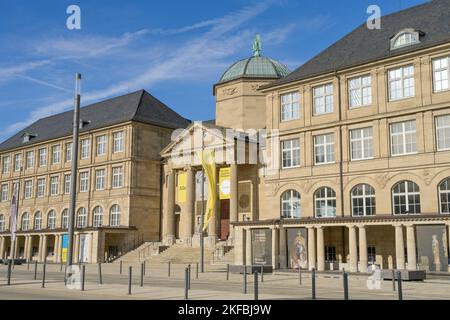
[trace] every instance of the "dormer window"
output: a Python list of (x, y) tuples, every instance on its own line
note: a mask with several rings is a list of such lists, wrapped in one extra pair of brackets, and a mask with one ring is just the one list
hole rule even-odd
[(79, 129), (82, 129), (89, 125), (91, 122), (92, 121), (80, 119), (79, 124)]
[(31, 140), (37, 136), (36, 134), (26, 133), (25, 132), (22, 136), (22, 141), (23, 143), (27, 143), (31, 141)]
[(422, 32), (414, 30), (415, 29), (404, 29), (398, 33), (392, 38), (391, 39), (391, 45), (390, 43), (391, 50), (397, 49), (420, 43), (420, 39), (419, 39), (423, 34)]

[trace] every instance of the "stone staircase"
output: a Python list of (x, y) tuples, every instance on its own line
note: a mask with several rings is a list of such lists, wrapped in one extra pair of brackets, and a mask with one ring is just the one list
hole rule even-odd
[(122, 261), (128, 263), (138, 263), (149, 259), (150, 257), (155, 256), (160, 254), (169, 248), (168, 246), (164, 246), (162, 242), (146, 242), (141, 245), (135, 249), (125, 254), (116, 260), (114, 261), (117, 262)]

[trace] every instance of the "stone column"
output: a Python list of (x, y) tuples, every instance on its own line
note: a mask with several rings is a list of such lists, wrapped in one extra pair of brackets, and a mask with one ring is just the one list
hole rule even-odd
[(54, 262), (57, 263), (59, 262), (58, 256), (59, 252), (59, 240), (60, 236), (56, 234), (55, 236), (54, 245)]
[(287, 231), (285, 227), (280, 227), (279, 230), (279, 260), (280, 268), (285, 270), (288, 266), (287, 253), (287, 247), (286, 249), (287, 241), (287, 234), (286, 236)]
[[(237, 164), (233, 163), (235, 164), (231, 164), (230, 169), (230, 223), (238, 221), (238, 168)], [(231, 227), (230, 232), (230, 237), (234, 243), (234, 227)]]
[(406, 234), (407, 240), (407, 252), (408, 266), (408, 270), (417, 270), (416, 251), (415, 231), (415, 227), (412, 225), (407, 225), (406, 228), (407, 236)]
[(314, 227), (309, 227), (307, 228), (308, 238), (308, 266), (309, 270), (311, 270), (316, 267), (316, 245), (315, 232)]
[(25, 235), (24, 238), (24, 249), (22, 258), (25, 259), (26, 259), (27, 254), (28, 250), (28, 242), (29, 236)]
[(317, 270), (320, 271), (324, 271), (325, 269), (325, 260), (324, 241), (324, 230), (322, 226), (318, 226), (317, 229)]
[(73, 251), (74, 249), (73, 256), (73, 264), (78, 263), (79, 259), (79, 238), (80, 238), (79, 234), (76, 233), (74, 236), (74, 246)]
[(272, 262), (272, 266), (273, 270), (277, 269), (278, 267), (278, 234), (276, 226), (271, 228), (272, 244), (271, 248), (272, 254), (272, 258), (271, 256)]
[(395, 237), (396, 257), (396, 268), (399, 269), (405, 269), (404, 248), (403, 230), (403, 226), (401, 225), (396, 225), (395, 228)]
[(368, 259), (367, 244), (366, 227), (364, 226), (359, 226), (359, 247), (360, 267), (360, 272), (367, 272), (368, 266)]
[(16, 259), (21, 257), (19, 257), (20, 249), (19, 251), (20, 247), (20, 237), (22, 236), (16, 236), (15, 246), (14, 250), (15, 249), (14, 256)]
[(43, 236), (41, 235), (39, 235), (39, 239), (38, 256), (38, 262), (43, 262)]
[(5, 237), (0, 237), (0, 259), (4, 259), (5, 249)]
[(32, 261), (33, 245), (33, 236), (28, 236), (28, 243), (26, 257), (27, 261)]
[(47, 235), (43, 235), (42, 254), (43, 252), (42, 257), (42, 262), (45, 262), (47, 257), (47, 245), (48, 237)]
[(252, 260), (252, 240), (251, 229), (249, 228), (250, 229), (246, 229), (246, 248), (245, 253), (246, 257), (245, 262), (246, 265), (252, 265), (253, 261)]
[(356, 230), (355, 226), (350, 226), (348, 227), (349, 231), (349, 262), (349, 266), (350, 272), (357, 272), (357, 249), (356, 234)]
[[(208, 228), (208, 242), (210, 246), (214, 246), (216, 244), (217, 240), (217, 218), (219, 215), (220, 202), (219, 197), (219, 192), (217, 192), (216, 205), (214, 209), (214, 211), (209, 223)], [(216, 177), (218, 176), (217, 167), (216, 172)], [(217, 186), (216, 184), (216, 188), (218, 188)]]
[(175, 212), (174, 214), (175, 208), (175, 175), (172, 169), (168, 174), (167, 188), (168, 196), (165, 223), (166, 221), (166, 243), (169, 245), (173, 245), (175, 242)]
[(195, 174), (194, 170), (191, 166), (187, 171), (187, 183), (186, 190), (187, 196), (186, 200), (185, 225), (185, 230), (186, 236), (185, 243), (188, 245), (192, 245), (193, 226), (195, 213)]

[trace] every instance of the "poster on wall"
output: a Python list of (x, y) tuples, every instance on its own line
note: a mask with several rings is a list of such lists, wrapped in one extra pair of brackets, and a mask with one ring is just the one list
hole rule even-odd
[(179, 172), (178, 175), (178, 180), (177, 193), (178, 203), (184, 203), (186, 202), (187, 188), (187, 173), (185, 172)]
[(88, 262), (89, 260), (89, 256), (90, 238), (89, 234), (81, 234), (80, 237), (80, 245), (79, 256), (79, 260), (83, 262)]
[[(196, 197), (196, 201), (200, 201), (202, 200), (202, 189), (201, 185), (202, 177), (202, 171), (197, 171), (195, 175), (195, 181)], [(208, 198), (208, 184), (207, 180), (206, 173), (205, 173), (203, 181), (204, 181), (204, 198), (205, 202)]]
[(416, 226), (417, 244), (417, 261), (419, 269), (433, 272), (447, 271), (448, 267), (448, 239), (445, 225), (426, 225), (422, 226)]
[(219, 173), (219, 188), (220, 192), (219, 196), (221, 200), (231, 199), (230, 198), (230, 191), (231, 186), (230, 182), (231, 172), (230, 167), (226, 167), (224, 168), (220, 168)]
[(272, 265), (272, 234), (270, 229), (254, 229), (251, 234), (252, 236), (252, 249), (253, 265)]
[(67, 262), (67, 258), (68, 242), (68, 234), (64, 234), (62, 235), (61, 248), (61, 258), (63, 263)]
[(307, 261), (307, 232), (306, 228), (287, 228), (288, 251), (288, 255), (289, 267), (298, 269), (299, 267), (304, 268), (308, 268)]

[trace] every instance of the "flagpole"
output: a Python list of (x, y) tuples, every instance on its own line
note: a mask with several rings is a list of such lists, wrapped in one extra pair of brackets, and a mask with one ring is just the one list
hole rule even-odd
[(201, 138), (202, 146), (201, 154), (202, 156), (202, 168), (201, 189), (202, 199), (201, 204), (201, 208), (200, 237), (200, 268), (201, 273), (205, 272), (204, 271), (204, 218), (204, 168), (203, 164), (204, 142), (204, 135), (203, 126), (202, 124), (201, 130), (202, 140)]
[[(20, 195), (20, 182), (21, 180), (23, 167), (21, 165), (20, 170), (19, 177), (16, 188), (17, 192), (16, 193), (16, 197), (15, 201), (16, 203), (14, 213), (13, 213), (15, 217), (15, 225), (14, 230), (11, 230), (11, 240), (10, 256), (10, 260), (12, 260), (12, 265), (14, 265), (15, 259), (15, 254), (17, 242), (17, 235), (16, 237), (18, 218), (18, 211)], [(11, 216), (10, 226), (12, 229), (12, 218)], [(13, 192), (13, 197), (14, 195), (15, 189)], [(14, 237), (13, 235), (14, 232)]]

